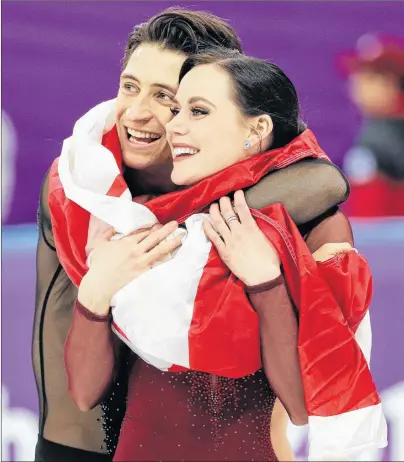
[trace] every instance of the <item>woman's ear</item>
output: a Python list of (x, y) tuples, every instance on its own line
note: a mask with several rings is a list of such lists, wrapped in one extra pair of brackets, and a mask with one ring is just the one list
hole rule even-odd
[(263, 140), (269, 136), (272, 133), (273, 129), (273, 123), (272, 119), (269, 115), (265, 114), (256, 118), (255, 125), (256, 132), (259, 133), (260, 138)]
[(271, 117), (267, 114), (263, 114), (252, 119), (249, 124), (251, 128), (251, 130), (248, 138), (254, 151), (259, 152), (266, 149), (270, 145), (270, 141), (271, 135), (273, 131), (273, 122)]

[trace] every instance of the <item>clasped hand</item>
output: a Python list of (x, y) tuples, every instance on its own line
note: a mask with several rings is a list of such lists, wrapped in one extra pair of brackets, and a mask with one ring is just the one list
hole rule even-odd
[[(158, 224), (146, 230), (139, 230), (119, 240), (110, 240), (115, 232), (111, 229), (103, 235), (91, 254), (91, 267), (80, 284), (78, 296), (79, 301), (88, 309), (98, 315), (104, 315), (109, 312), (111, 300), (115, 293), (160, 261), (164, 260), (181, 245), (181, 236), (166, 238), (178, 228), (178, 223), (174, 221), (163, 226)], [(269, 281), (280, 275), (280, 258), (274, 246), (259, 228), (251, 214), (242, 191), (237, 191), (234, 196), (234, 206), (228, 197), (221, 198), (218, 204), (212, 204), (209, 211), (210, 217), (203, 222), (203, 227), (207, 237), (216, 248), (221, 258), (235, 276), (249, 286), (255, 285)], [(316, 261), (324, 261), (339, 253), (344, 253), (354, 249), (347, 243), (334, 244), (330, 243), (319, 248), (313, 255)]]

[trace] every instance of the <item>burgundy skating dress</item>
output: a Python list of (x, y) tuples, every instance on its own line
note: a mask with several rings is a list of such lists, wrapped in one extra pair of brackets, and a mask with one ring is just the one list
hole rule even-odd
[[(252, 375), (238, 379), (233, 379), (192, 371), (180, 373), (162, 372), (133, 355), (126, 412), (114, 460), (119, 461), (277, 461), (271, 441), (271, 418), (276, 396), (280, 399), (294, 422), (303, 424), (306, 417), (297, 351), (297, 323), (294, 309), (281, 275), (276, 280), (247, 289), (251, 304), (259, 315), (261, 338), (263, 368)], [(70, 331), (65, 346), (65, 359), (71, 396), (82, 410), (91, 409), (105, 396), (114, 377), (114, 365), (120, 350), (113, 346), (116, 342), (110, 328), (109, 317), (97, 317), (77, 302)], [(311, 231), (305, 234), (307, 243), (312, 253), (327, 242), (352, 242), (352, 232), (348, 221), (342, 213), (338, 211), (311, 225)], [(278, 341), (273, 341), (275, 331)]]

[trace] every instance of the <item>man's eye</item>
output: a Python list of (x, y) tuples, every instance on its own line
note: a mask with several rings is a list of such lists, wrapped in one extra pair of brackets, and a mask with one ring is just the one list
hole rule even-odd
[(171, 95), (164, 92), (159, 92), (157, 96), (160, 99), (166, 101), (172, 101), (173, 97), (172, 95), (171, 97)]
[(123, 83), (122, 86), (123, 90), (129, 93), (133, 93), (137, 91), (138, 89), (134, 84), (130, 83)]

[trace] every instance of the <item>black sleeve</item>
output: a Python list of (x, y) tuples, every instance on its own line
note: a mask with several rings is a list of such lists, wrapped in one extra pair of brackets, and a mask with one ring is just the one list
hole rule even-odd
[(255, 209), (260, 209), (272, 204), (279, 202), (283, 204), (296, 224), (300, 225), (308, 222), (322, 214), (331, 208), (345, 201), (349, 194), (349, 183), (341, 171), (333, 164), (327, 161), (311, 158), (302, 160), (285, 168), (271, 172), (258, 183), (246, 191), (246, 199), (249, 206)]
[[(111, 385), (114, 391), (113, 400), (109, 394), (105, 404), (85, 413), (80, 411), (69, 395), (63, 356), (64, 345), (71, 322), (77, 294), (77, 289), (68, 277), (57, 257), (51, 223), (48, 202), (48, 175), (46, 175), (42, 186), (39, 205), (38, 216), (37, 272), (35, 310), (32, 345), (32, 358), (39, 399), (39, 434), (49, 440), (72, 447), (97, 452), (112, 451), (116, 443), (125, 409), (127, 378)], [(123, 367), (121, 376), (128, 373), (128, 368)], [(108, 445), (104, 440), (108, 435)]]

